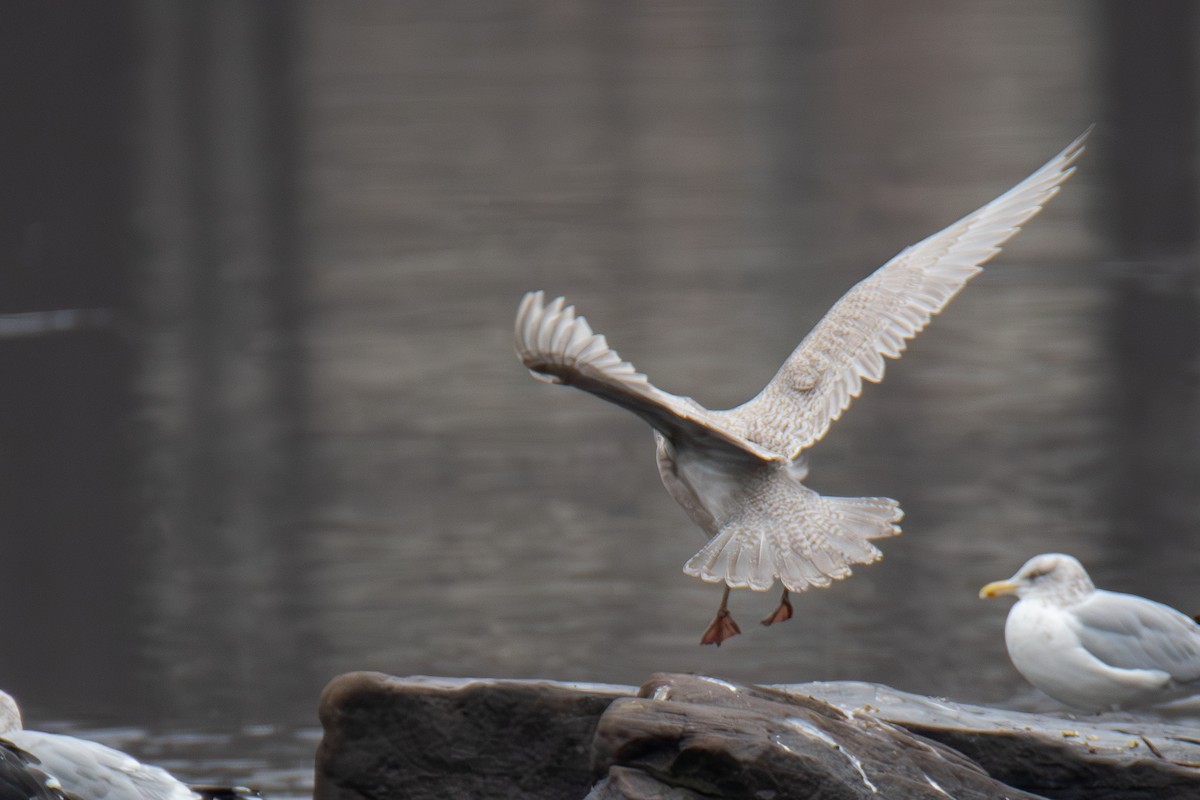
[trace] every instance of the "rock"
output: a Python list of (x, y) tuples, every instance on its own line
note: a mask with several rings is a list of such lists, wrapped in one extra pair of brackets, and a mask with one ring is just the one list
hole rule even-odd
[(681, 675), (656, 675), (641, 688), (534, 681), (393, 678), (376, 673), (353, 673), (333, 680), (322, 697), (321, 716), (326, 732), (318, 752), (315, 800), (392, 800), (396, 798), (532, 798), (540, 800), (678, 800), (818, 798), (822, 800), (947, 798), (963, 800), (1053, 798), (1057, 800), (1178, 800), (1200, 797), (1200, 725), (1173, 724), (1130, 713), (1080, 719), (963, 705), (864, 683), (815, 683), (773, 687), (742, 686), (711, 678)]
[(1193, 800), (1200, 797), (1200, 725), (1171, 724), (1152, 719), (1152, 712), (1077, 718), (1016, 712), (956, 703), (905, 693), (877, 684), (838, 682), (801, 684), (774, 687), (798, 697), (818, 697), (847, 712), (865, 711), (952, 748), (971, 758), (995, 778), (1016, 787), (1057, 800)]
[(584, 800), (708, 800), (704, 796), (683, 788), (670, 787), (644, 772), (619, 766), (611, 766), (607, 774)]
[(899, 800), (991, 799), (1028, 800), (1035, 797), (997, 782), (964, 755), (861, 711), (846, 712), (818, 699), (696, 676), (666, 675), (653, 677), (634, 698), (616, 699), (602, 717), (597, 729), (594, 756), (596, 767), (608, 774), (589, 796), (589, 800), (669, 798), (720, 798), (856, 800), (860, 798)]
[(533, 681), (475, 680), (416, 677), (400, 679), (377, 673), (361, 672), (336, 677), (322, 693), (320, 715), (325, 732), (317, 754), (315, 800), (384, 800), (436, 798), (579, 800), (594, 784), (590, 754), (594, 732), (601, 714), (615, 698), (632, 692), (630, 687)]

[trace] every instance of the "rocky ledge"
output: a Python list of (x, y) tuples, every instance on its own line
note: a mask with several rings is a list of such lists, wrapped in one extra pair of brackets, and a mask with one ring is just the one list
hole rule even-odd
[(362, 672), (337, 677), (325, 690), (320, 704), (324, 735), (317, 757), (315, 800), (381, 800), (433, 798), (528, 798), (558, 800), (844, 799), (983, 799), (1176, 800), (1200, 797), (1200, 728), (1135, 719), (1075, 718), (1015, 712), (951, 703), (863, 683), (820, 683), (761, 687), (690, 675), (655, 675), (641, 687), (532, 681), (401, 678)]

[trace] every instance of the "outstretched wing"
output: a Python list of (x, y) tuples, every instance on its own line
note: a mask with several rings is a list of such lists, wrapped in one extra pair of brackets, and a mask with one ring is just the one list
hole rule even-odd
[(689, 398), (677, 396), (658, 389), (641, 373), (609, 347), (603, 335), (594, 333), (584, 317), (576, 315), (573, 306), (566, 306), (562, 296), (547, 304), (542, 291), (526, 293), (520, 305), (515, 326), (516, 349), (521, 360), (535, 378), (549, 382), (566, 384), (593, 394), (632, 411), (669, 438), (684, 437), (719, 448), (736, 450), (765, 460), (783, 460), (780, 456), (719, 426), (711, 413)]
[(735, 429), (751, 440), (792, 458), (820, 439), (861, 391), (863, 379), (879, 383), (885, 371), (884, 357), (899, 358), (910, 338), (914, 337), (1015, 233), (1051, 199), (1074, 170), (1071, 166), (1081, 153), (1090, 128), (1058, 155), (1010, 190), (948, 228), (904, 250), (842, 297), (800, 344), (765, 388), (751, 401), (727, 412)]
[(1200, 682), (1200, 626), (1187, 616), (1165, 605), (1140, 597), (1114, 592), (1098, 591), (1082, 603), (1071, 607), (1072, 616), (1077, 623), (1076, 631), (1084, 648), (1102, 662), (1112, 667), (1130, 670), (1157, 670), (1168, 674), (1179, 683)]

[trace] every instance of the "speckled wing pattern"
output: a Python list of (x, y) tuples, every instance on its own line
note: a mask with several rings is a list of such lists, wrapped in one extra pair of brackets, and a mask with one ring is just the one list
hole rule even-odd
[(515, 327), (516, 348), (521, 361), (538, 380), (574, 386), (632, 411), (664, 434), (705, 441), (714, 446), (734, 450), (768, 461), (782, 461), (781, 456), (739, 436), (721, 424), (719, 417), (689, 398), (678, 396), (658, 389), (629, 362), (622, 359), (608, 344), (604, 335), (593, 332), (588, 322), (560, 297), (547, 303), (543, 291), (526, 293), (519, 307)]
[(820, 439), (861, 392), (863, 379), (879, 383), (885, 371), (884, 357), (899, 358), (910, 339), (920, 332), (963, 286), (1053, 196), (1074, 170), (1072, 165), (1081, 153), (1090, 129), (1051, 160), (1009, 191), (947, 228), (898, 254), (841, 298), (805, 338), (765, 388), (753, 400), (727, 412), (733, 430), (773, 451), (792, 458)]
[(1185, 615), (1169, 607), (1144, 598), (1115, 592), (1097, 591), (1085, 601), (1070, 607), (1070, 616), (1083, 647), (1103, 663), (1120, 669), (1162, 671), (1178, 683), (1200, 682), (1200, 625)]

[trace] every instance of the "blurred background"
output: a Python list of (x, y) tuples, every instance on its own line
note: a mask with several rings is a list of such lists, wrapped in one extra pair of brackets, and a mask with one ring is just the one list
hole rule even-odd
[[(312, 765), (318, 692), (333, 675), (350, 670), (638, 683), (655, 671), (699, 671), (751, 682), (862, 679), (966, 701), (1037, 705), (1003, 651), (1005, 604), (978, 601), (976, 591), (1041, 551), (1076, 554), (1101, 584), (1200, 612), (1200, 301), (1197, 260), (1197, 6), (1189, 2), (736, 2), (133, 0), (93, 3), (23, 0), (7, 4), (0, 38), (0, 512), (6, 645), (0, 652), (0, 685), (21, 700), (30, 726), (89, 730), (195, 778), (252, 780), (271, 792), (303, 794)], [(657, 385), (720, 409), (749, 399), (842, 292), (897, 252), (988, 201), (1050, 158), (1091, 123), (1099, 123), (1076, 176), (812, 451), (811, 487), (825, 494), (895, 496), (907, 511), (904, 534), (849, 581), (796, 598), (796, 619), (768, 630), (752, 624), (775, 606), (776, 594), (734, 593), (732, 609), (746, 632), (719, 649), (696, 645), (721, 592), (680, 572), (703, 539), (659, 484), (650, 433), (637, 418), (586, 395), (533, 382), (513, 356), (511, 321), (524, 290), (564, 293)]]

